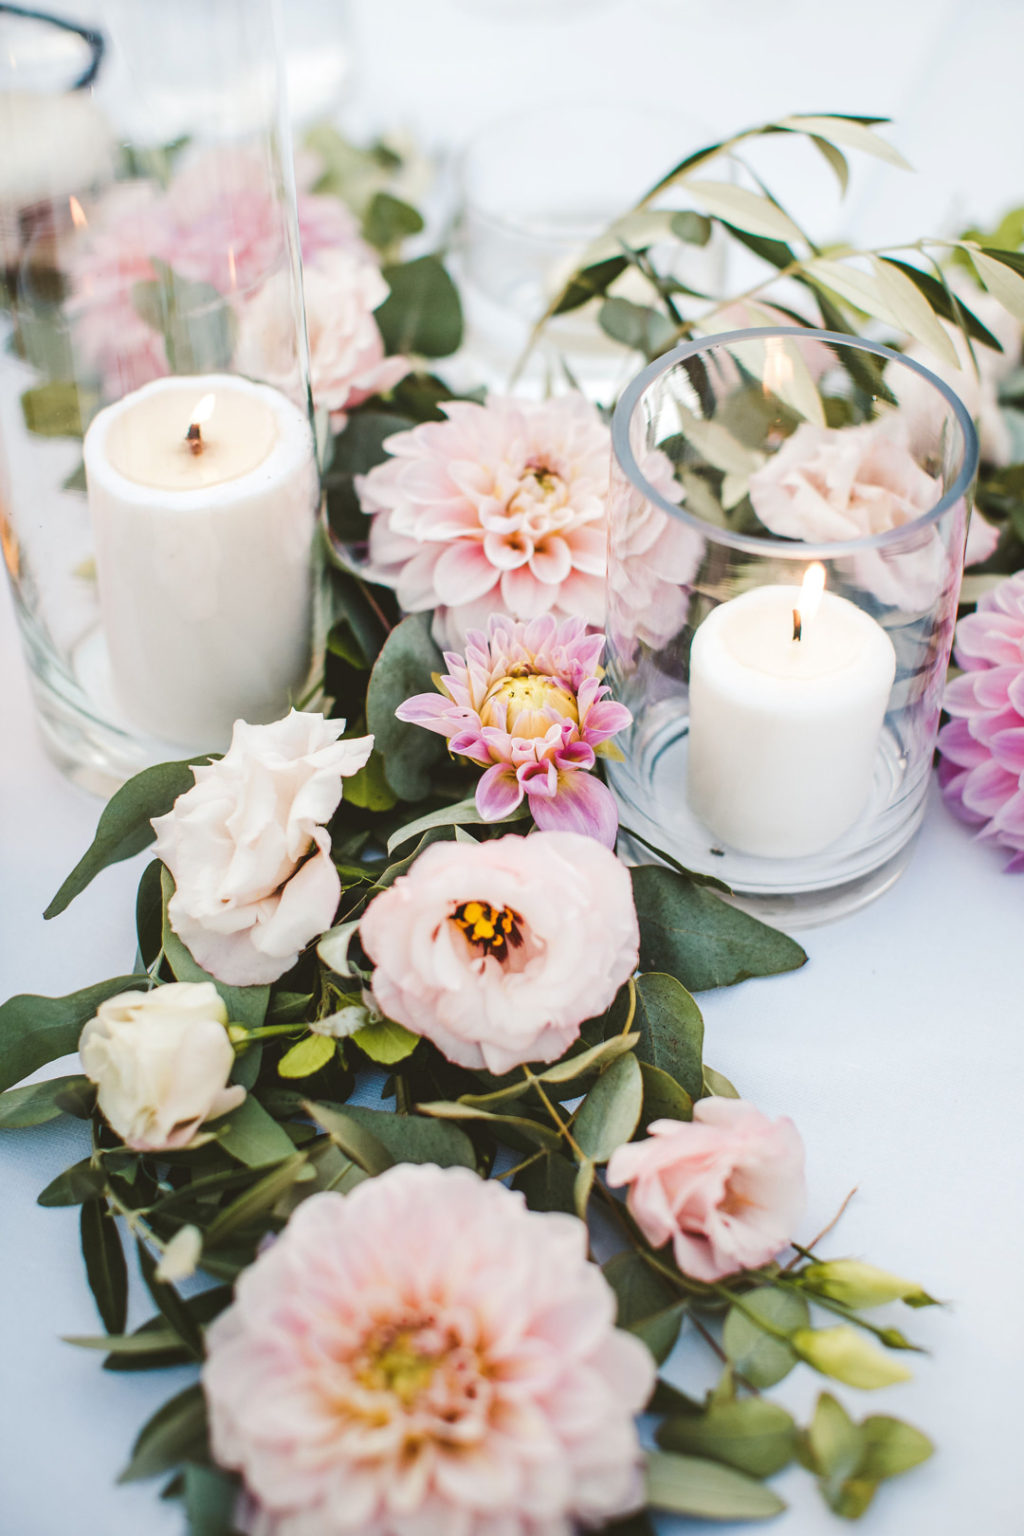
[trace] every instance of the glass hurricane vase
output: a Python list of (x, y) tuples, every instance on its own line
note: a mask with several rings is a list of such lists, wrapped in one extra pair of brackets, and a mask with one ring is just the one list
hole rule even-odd
[(157, 45), (147, 9), (127, 0), (103, 0), (87, 18), (98, 61), (62, 82), (50, 75), (23, 90), (18, 51), (36, 47), (46, 17), (4, 36), (8, 72), (0, 68), (0, 111), (7, 157), (20, 171), (0, 182), (4, 234), (0, 374), (0, 534), (42, 733), (52, 756), (81, 782), (105, 791), (147, 763), (226, 747), (234, 719), (274, 719), (302, 694), (310, 668), (315, 535), (320, 493), (311, 416), (291, 152), (279, 64), (277, 0), (210, 0), (175, 11), (176, 47)]
[(607, 619), (610, 682), (634, 716), (622, 761), (607, 765), (628, 850), (647, 858), (646, 844), (693, 870), (726, 881), (742, 904), (791, 924), (814, 923), (853, 909), (883, 891), (903, 868), (922, 819), (956, 614), (978, 442), (968, 412), (948, 387), (916, 363), (879, 345), (832, 333), (782, 327), (739, 331), (684, 344), (645, 369), (625, 390), (614, 415)]

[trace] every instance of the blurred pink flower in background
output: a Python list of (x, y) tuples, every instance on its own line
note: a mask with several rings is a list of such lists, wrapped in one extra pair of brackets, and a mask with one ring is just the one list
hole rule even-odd
[(581, 618), (559, 622), (548, 613), (528, 624), (493, 615), (486, 632), (470, 631), (464, 657), (455, 652), (444, 652), (448, 673), (438, 681), (442, 692), (415, 695), (396, 709), (397, 717), (448, 737), (450, 752), (467, 757), (486, 769), (476, 789), (476, 806), (484, 820), (498, 820), (514, 811), (526, 797), (533, 820), (543, 829), (581, 832), (613, 846), (618, 824), (615, 802), (606, 786), (590, 773), (603, 743), (632, 722), (629, 710), (607, 697), (609, 689), (600, 683), (603, 635), (588, 635)]
[(383, 1014), (431, 1040), (448, 1059), (460, 1065), (501, 1074), (524, 1062), (556, 1060), (577, 1039), (581, 1022), (604, 1011), (637, 965), (639, 934), (629, 875), (615, 855), (592, 839), (565, 832), (538, 832), (526, 837), (511, 835), (479, 843), (438, 842), (428, 847), (403, 876), (370, 903), (360, 923), (359, 937), (375, 968), (371, 989)]
[(282, 1235), (238, 1280), (234, 1302), (209, 1328), (203, 1377), (215, 1459), (240, 1473), (251, 1504), (246, 1524), (254, 1536), (560, 1536), (581, 1525), (591, 1528), (642, 1505), (641, 1450), (632, 1417), (643, 1408), (655, 1382), (653, 1358), (639, 1341), (614, 1327), (616, 1299), (598, 1268), (586, 1260), (586, 1227), (572, 1216), (528, 1211), (522, 1196), (463, 1168), (399, 1165), (347, 1194), (317, 1193), (296, 1209)]
[(610, 436), (595, 407), (576, 393), (538, 402), (492, 396), (485, 405), (456, 401), (441, 406), (448, 420), (423, 424), (384, 441), (391, 457), (355, 482), (364, 512), (373, 514), (367, 576), (394, 589), (405, 612), (435, 610), (434, 633), (439, 644), (455, 647), (495, 611), (526, 620), (551, 612), (558, 618), (577, 616), (596, 627), (604, 623), (605, 505), (609, 482)]
[(980, 598), (976, 612), (959, 620), (953, 657), (963, 673), (948, 684), (943, 705), (953, 718), (939, 733), (939, 776), (947, 802), (958, 817), (979, 829), (978, 837), (1012, 850), (1008, 871), (1024, 871), (1024, 572), (1019, 572)]
[[(378, 267), (346, 249), (323, 252), (304, 267), (303, 282), (310, 363), (310, 379), (315, 406), (328, 412), (333, 430), (340, 431), (346, 423), (348, 411), (371, 396), (391, 389), (408, 373), (410, 364), (404, 357), (388, 357), (373, 313), (390, 294)], [(296, 362), (296, 341), (288, 281), (281, 276), (263, 285), (252, 299), (241, 307), (235, 361), (240, 370), (277, 382), (287, 380)]]
[[(116, 397), (170, 371), (162, 336), (141, 317), (135, 305), (135, 285), (156, 280), (154, 260), (165, 263), (179, 279), (209, 284), (228, 299), (251, 297), (261, 284), (288, 265), (281, 205), (272, 197), (272, 168), (254, 151), (219, 149), (184, 157), (166, 190), (147, 180), (116, 185), (85, 214), (70, 251), (69, 272), (72, 294), (68, 307), (75, 320), (73, 340), (83, 362), (101, 376), (107, 396)], [(370, 261), (372, 254), (360, 237), (353, 215), (336, 198), (298, 193), (299, 233), (304, 258), (312, 262), (321, 252), (344, 250)]]
[(708, 1097), (695, 1103), (692, 1122), (662, 1119), (648, 1126), (646, 1139), (618, 1147), (609, 1161), (607, 1175), (610, 1186), (628, 1185), (627, 1206), (648, 1240), (657, 1248), (671, 1241), (679, 1271), (704, 1282), (765, 1264), (790, 1242), (805, 1207), (804, 1147), (798, 1132), (788, 1117), (772, 1121), (741, 1099)]
[[(609, 496), (609, 523), (608, 628), (613, 629), (619, 652), (630, 653), (638, 641), (656, 649), (666, 644), (684, 625), (689, 608), (690, 584), (698, 572), (705, 550), (705, 540), (698, 530), (652, 503), (616, 468), (612, 474)], [(684, 501), (684, 488), (676, 479), (673, 464), (664, 452), (655, 448), (641, 457), (638, 467), (651, 488), (673, 504)]]
[[(910, 526), (937, 505), (943, 494), (942, 483), (919, 466), (909, 444), (906, 425), (893, 417), (859, 425), (833, 429), (803, 421), (775, 454), (749, 477), (750, 498), (757, 516), (772, 533), (810, 543), (855, 540)], [(883, 603), (913, 608), (930, 606), (947, 583), (948, 564), (941, 540), (930, 526), (909, 532), (895, 559), (884, 549), (866, 550), (850, 556), (856, 579)]]

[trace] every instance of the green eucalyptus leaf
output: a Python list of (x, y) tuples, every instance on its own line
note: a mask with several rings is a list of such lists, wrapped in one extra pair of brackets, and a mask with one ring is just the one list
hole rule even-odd
[(808, 956), (794, 940), (720, 900), (714, 893), (673, 870), (647, 864), (630, 871), (641, 933), (640, 964), (643, 971), (670, 972), (692, 992), (734, 984), (751, 977), (782, 973), (804, 965)]
[(713, 1405), (706, 1413), (682, 1415), (666, 1419), (657, 1432), (658, 1444), (667, 1450), (712, 1458), (759, 1478), (771, 1476), (790, 1463), (795, 1453), (796, 1427), (790, 1414), (781, 1406), (762, 1398), (750, 1397)]
[(869, 1416), (860, 1426), (862, 1440), (865, 1446), (863, 1459), (857, 1470), (860, 1476), (875, 1480), (881, 1480), (898, 1475), (925, 1461), (933, 1454), (934, 1446), (930, 1439), (914, 1426), (889, 1416)]
[(840, 1483), (858, 1469), (863, 1449), (859, 1430), (840, 1403), (831, 1394), (822, 1392), (819, 1396), (813, 1418), (807, 1432), (807, 1444), (814, 1467), (821, 1477)]
[(321, 1070), (335, 1056), (336, 1044), (332, 1038), (317, 1034), (309, 1034), (287, 1050), (278, 1062), (277, 1071), (282, 1078), (301, 1079), (312, 1075)]
[(289, 1157), (248, 1188), (218, 1214), (206, 1230), (204, 1236), (204, 1254), (273, 1209), (298, 1180), (308, 1178), (308, 1160), (305, 1154), (293, 1151)]
[(193, 1359), (199, 1360), (203, 1358), (204, 1351), (201, 1332), (173, 1285), (158, 1278), (156, 1261), (140, 1238), (136, 1244), (140, 1270), (147, 1289), (159, 1313), (177, 1336), (179, 1342)]
[(576, 271), (562, 292), (552, 312), (555, 316), (569, 312), (580, 307), (596, 297), (603, 296), (612, 283), (623, 273), (630, 264), (629, 258), (622, 256), (611, 256)]
[(641, 1071), (643, 1083), (643, 1124), (648, 1127), (652, 1122), (663, 1119), (686, 1121), (692, 1120), (693, 1102), (691, 1097), (668, 1072), (648, 1062), (641, 1061)]
[(771, 1518), (786, 1507), (783, 1500), (770, 1488), (734, 1469), (709, 1460), (663, 1452), (653, 1452), (647, 1458), (646, 1491), (648, 1503), (655, 1508), (686, 1516), (723, 1520), (750, 1520)]
[(417, 1104), (418, 1113), (441, 1119), (477, 1121), (490, 1128), (500, 1140), (508, 1139), (510, 1145), (518, 1145), (524, 1140), (548, 1151), (555, 1152), (562, 1147), (562, 1137), (554, 1128), (524, 1116), (513, 1116), (494, 1113), (463, 1102), (434, 1101)]
[(664, 1072), (693, 1100), (700, 1097), (702, 1089), (702, 1054), (704, 1027), (700, 1009), (688, 991), (676, 977), (655, 971), (642, 974), (636, 981), (637, 1000), (634, 1024), (640, 1035), (637, 1053), (639, 1059)]
[[(835, 114), (819, 115), (795, 114), (778, 120), (780, 126), (853, 149), (880, 159), (897, 168), (908, 170), (912, 168), (897, 149), (886, 140), (872, 131), (865, 120)], [(877, 122), (885, 119), (873, 119)]]
[(643, 1086), (639, 1063), (635, 1055), (630, 1052), (620, 1056), (604, 1069), (580, 1106), (573, 1123), (573, 1137), (582, 1152), (595, 1163), (606, 1162), (616, 1148), (630, 1140), (639, 1122), (643, 1100)]
[(657, 1363), (662, 1364), (669, 1357), (676, 1344), (685, 1315), (687, 1303), (678, 1301), (661, 1312), (630, 1325), (628, 1330), (646, 1346)]
[(161, 1407), (148, 1421), (135, 1441), (130, 1462), (117, 1481), (121, 1483), (139, 1480), (172, 1470), (185, 1460), (197, 1455), (205, 1458), (207, 1446), (207, 1429), (205, 1400), (202, 1388), (198, 1382), (187, 1388)]
[(128, 1289), (127, 1270), (117, 1224), (103, 1199), (88, 1199), (83, 1203), (80, 1215), (80, 1238), (88, 1282), (104, 1325), (110, 1334), (121, 1335), (126, 1322)]
[(617, 1303), (616, 1325), (627, 1329), (646, 1319), (655, 1317), (672, 1307), (680, 1300), (679, 1293), (673, 1285), (646, 1261), (640, 1252), (634, 1249), (621, 1252), (605, 1263), (602, 1272), (615, 1294)]
[(242, 1104), (225, 1116), (213, 1123), (220, 1144), (233, 1158), (249, 1167), (260, 1167), (289, 1159), (294, 1153), (294, 1145), (282, 1127), (252, 1094), (248, 1094)]
[(239, 1480), (220, 1468), (191, 1462), (184, 1467), (184, 1506), (189, 1525), (189, 1536), (234, 1536), (237, 1529), (234, 1517), (239, 1495)]
[(673, 214), (670, 220), (670, 231), (679, 239), (687, 243), (702, 247), (707, 245), (710, 240), (712, 232), (712, 224), (708, 218), (691, 210), (684, 210)]
[(62, 1342), (81, 1348), (100, 1350), (113, 1355), (143, 1355), (180, 1350), (181, 1344), (179, 1335), (159, 1319), (157, 1327), (126, 1334), (87, 1336), (72, 1335), (62, 1337)]
[(881, 257), (881, 261), (886, 265), (895, 267), (920, 289), (935, 313), (953, 324), (962, 325), (971, 337), (998, 352), (1003, 352), (1003, 347), (997, 338), (979, 319), (958, 294), (951, 294), (941, 282), (930, 274), (908, 263), (892, 257)]
[(415, 614), (407, 617), (388, 636), (371, 673), (366, 702), (368, 727), (385, 762), (386, 777), (393, 791), (404, 800), (424, 799), (432, 790), (432, 768), (444, 758), (446, 748), (444, 739), (420, 726), (395, 719), (395, 709), (412, 695), (433, 690), (432, 674), (442, 666), (442, 658), (430, 635), (428, 615)]
[(390, 289), (390, 295), (375, 312), (376, 321), (389, 353), (414, 354), (435, 358), (451, 356), (461, 344), (463, 331), (462, 311), (458, 292), (440, 257), (427, 254), (407, 263), (386, 265), (381, 271)]
[(331, 1106), (317, 1103), (306, 1103), (305, 1109), (330, 1137), (333, 1142), (368, 1174), (373, 1176), (383, 1172), (401, 1160), (394, 1157), (375, 1128), (371, 1129), (361, 1118), (352, 1112), (352, 1107)]
[(797, 1363), (797, 1352), (787, 1342), (760, 1328), (756, 1319), (761, 1319), (772, 1328), (791, 1334), (808, 1328), (809, 1312), (806, 1301), (796, 1293), (766, 1288), (747, 1293), (743, 1299), (744, 1312), (734, 1305), (726, 1316), (722, 1339), (726, 1355), (739, 1375), (752, 1386), (759, 1388), (770, 1387), (785, 1377)]
[(90, 1158), (85, 1158), (56, 1176), (37, 1197), (37, 1203), (44, 1207), (53, 1207), (75, 1205), (97, 1200), (106, 1190), (106, 1175), (102, 1167), (95, 1166)]
[(677, 339), (676, 325), (659, 310), (615, 296), (604, 299), (597, 319), (601, 328), (610, 338), (624, 346), (643, 353), (649, 357), (655, 357), (669, 348)]
[(636, 1032), (624, 1035), (617, 1035), (575, 1055), (565, 1058), (553, 1066), (535, 1074), (539, 1081), (564, 1087), (600, 1066), (608, 1064), (629, 1051), (636, 1045), (640, 1037)]
[(389, 855), (407, 842), (434, 828), (458, 827), (470, 825), (507, 825), (529, 817), (528, 807), (522, 806), (496, 823), (486, 821), (477, 810), (474, 799), (466, 799), (455, 804), (427, 814), (403, 826), (390, 835), (387, 846)]
[(151, 257), (151, 264), (157, 274), (155, 280), (136, 282), (132, 288), (132, 304), (140, 318), (163, 337), (168, 362), (172, 372), (180, 374), (200, 374), (220, 371), (230, 364), (234, 350), (237, 322), (229, 299), (211, 284), (186, 279), (163, 262)]
[(64, 997), (47, 997), (28, 994), (16, 994), (0, 1006), (0, 1090), (6, 1089), (54, 1059), (75, 1052), (83, 1026), (92, 1019), (101, 1003), (123, 991), (149, 986), (149, 977), (128, 975), (101, 982)]
[(524, 1194), (529, 1208), (535, 1211), (561, 1211), (575, 1215), (575, 1181), (577, 1171), (567, 1159), (555, 1153), (542, 1153), (514, 1176), (513, 1187)]
[(688, 194), (706, 213), (729, 221), (753, 234), (784, 241), (805, 239), (799, 228), (775, 202), (762, 194), (733, 183), (685, 178)]
[(189, 760), (161, 764), (144, 770), (128, 781), (110, 800), (101, 814), (94, 840), (47, 908), (43, 916), (49, 919), (57, 915), (107, 866), (131, 857), (149, 845), (156, 838), (150, 820), (169, 812), (177, 798), (194, 784), (192, 765), (209, 760), (205, 754)]
[(810, 134), (811, 141), (822, 156), (838, 180), (841, 196), (845, 196), (848, 187), (849, 177), (849, 165), (846, 157), (838, 147), (819, 135)]
[(722, 1074), (705, 1064), (703, 1068), (703, 1085), (702, 1096), (708, 1095), (738, 1099), (742, 1096), (732, 1082)]
[(59, 1100), (61, 1095), (70, 1089), (89, 1088), (88, 1079), (80, 1075), (68, 1075), (0, 1093), (0, 1129), (21, 1129), (35, 1126), (51, 1121), (65, 1112)]
[(371, 1060), (380, 1065), (390, 1066), (408, 1058), (418, 1046), (421, 1038), (402, 1026), (388, 1019), (384, 1019), (377, 1023), (370, 1024), (354, 1032), (351, 1037), (352, 1042)]
[(422, 231), (424, 224), (423, 218), (414, 207), (384, 191), (378, 191), (373, 196), (363, 217), (363, 233), (366, 240), (380, 251), (386, 251), (391, 247), (399, 244), (405, 239)]
[(388, 783), (383, 756), (374, 749), (365, 765), (345, 781), (345, 799), (348, 804), (376, 812), (388, 811), (398, 802)]
[[(341, 1112), (348, 1122), (371, 1134), (395, 1162), (420, 1163), (434, 1163), (442, 1167), (476, 1168), (476, 1158), (472, 1142), (456, 1125), (418, 1115), (402, 1115), (348, 1103)], [(319, 1121), (320, 1112), (330, 1106), (314, 1106)]]

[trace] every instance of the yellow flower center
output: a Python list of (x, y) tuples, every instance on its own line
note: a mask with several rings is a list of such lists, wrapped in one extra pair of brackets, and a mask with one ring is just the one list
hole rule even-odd
[(360, 1385), (373, 1391), (385, 1391), (394, 1396), (406, 1407), (410, 1407), (431, 1383), (438, 1363), (438, 1358), (418, 1352), (411, 1332), (403, 1331), (389, 1338), (355, 1373)]
[(481, 723), (485, 726), (501, 725), (495, 706), (500, 703), (505, 705), (505, 729), (512, 735), (528, 738), (544, 735), (552, 723), (546, 712), (552, 710), (559, 716), (577, 723), (579, 719), (576, 699), (572, 692), (549, 676), (534, 673), (521, 676), (509, 675), (492, 685), (485, 697), (480, 712)]
[(470, 944), (476, 946), (485, 954), (491, 954), (501, 962), (508, 957), (509, 947), (518, 948), (523, 942), (520, 927), (523, 918), (508, 906), (498, 909), (485, 902), (469, 901), (458, 906), (451, 915), (451, 920), (464, 935)]

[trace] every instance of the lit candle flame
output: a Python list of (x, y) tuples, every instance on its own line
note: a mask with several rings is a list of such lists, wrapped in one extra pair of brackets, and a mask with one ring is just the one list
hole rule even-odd
[(215, 408), (216, 400), (215, 395), (211, 393), (201, 397), (194, 407), (190, 415), (190, 420), (185, 439), (193, 455), (197, 456), (203, 452), (204, 445), (202, 438), (201, 426), (210, 419)]
[(795, 642), (801, 639), (804, 626), (816, 613), (820, 605), (825, 586), (825, 570), (821, 562), (813, 562), (804, 574), (800, 597), (793, 611), (793, 638)]
[(84, 211), (80, 202), (74, 195), (69, 195), (69, 210), (72, 221), (76, 229), (81, 230), (88, 227), (88, 221)]

